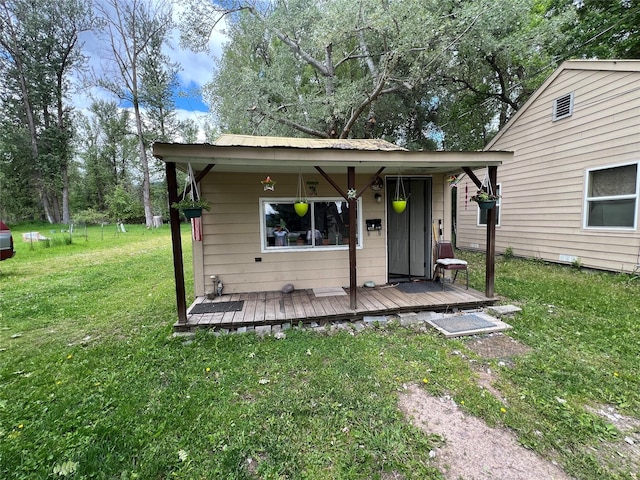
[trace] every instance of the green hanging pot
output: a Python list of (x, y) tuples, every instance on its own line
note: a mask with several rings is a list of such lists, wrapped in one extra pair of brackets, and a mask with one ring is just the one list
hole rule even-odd
[(186, 219), (189, 220), (193, 218), (197, 218), (201, 217), (203, 208), (199, 207), (194, 207), (192, 208), (185, 208), (183, 209), (183, 213)]
[(296, 212), (300, 217), (304, 217), (307, 213), (308, 212), (309, 204), (306, 202), (295, 202), (294, 204), (294, 208)]
[(405, 199), (395, 199), (397, 200), (392, 200), (392, 206), (395, 212), (399, 214), (405, 211), (407, 204), (407, 200)]
[(494, 200), (484, 201), (480, 201), (478, 200), (477, 202), (480, 209), (485, 210), (493, 209), (496, 205), (496, 201)]

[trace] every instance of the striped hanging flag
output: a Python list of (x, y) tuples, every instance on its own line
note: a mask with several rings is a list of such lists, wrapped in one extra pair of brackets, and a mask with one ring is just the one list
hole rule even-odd
[(196, 218), (192, 218), (191, 220), (192, 232), (192, 237), (194, 241), (198, 241), (198, 242), (202, 241), (202, 230), (201, 219), (202, 218), (198, 217)]

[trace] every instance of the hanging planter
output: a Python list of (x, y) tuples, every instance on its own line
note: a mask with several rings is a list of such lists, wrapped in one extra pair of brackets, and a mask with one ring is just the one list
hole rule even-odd
[(202, 208), (194, 207), (188, 207), (182, 209), (182, 212), (186, 219), (189, 220), (193, 218), (198, 218), (202, 216)]
[(307, 214), (309, 207), (307, 200), (307, 196), (303, 178), (300, 171), (298, 178), (298, 182), (296, 200), (294, 204), (294, 209), (298, 216), (303, 217)]
[(395, 212), (399, 214), (405, 211), (407, 204), (407, 200), (405, 199), (395, 199), (393, 200), (392, 201), (392, 207)]
[(404, 212), (407, 206), (408, 198), (401, 175), (399, 175), (396, 184), (395, 194), (392, 200), (392, 207), (395, 212), (399, 214)]
[(490, 200), (486, 201), (477, 201), (478, 205), (481, 210), (488, 210), (494, 208), (496, 204), (496, 200)]
[(494, 208), (496, 205), (497, 201), (500, 197), (500, 195), (494, 194), (492, 190), (490, 184), (488, 187), (488, 191), (483, 189), (478, 190), (477, 194), (471, 197), (470, 200), (477, 202), (480, 209), (486, 210)]
[[(171, 203), (171, 207), (179, 210), (185, 217), (188, 220), (195, 218), (201, 217), (203, 209), (208, 211), (210, 208), (210, 204), (207, 200), (200, 197), (191, 165), (189, 163), (188, 168), (188, 173), (181, 201)], [(191, 187), (187, 194), (188, 184)]]
[(298, 202), (294, 203), (294, 209), (297, 214), (301, 217), (303, 217), (307, 214), (309, 206), (309, 204), (303, 201)]
[(485, 177), (484, 177), (480, 188), (475, 195), (470, 198), (470, 200), (477, 202), (480, 209), (485, 210), (489, 210), (494, 208), (500, 196), (496, 192), (495, 194), (490, 180), (485, 173)]

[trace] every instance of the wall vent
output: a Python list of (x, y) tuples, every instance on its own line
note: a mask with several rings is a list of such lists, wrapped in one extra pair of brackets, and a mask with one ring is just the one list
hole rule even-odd
[(570, 93), (562, 96), (554, 100), (553, 109), (553, 120), (559, 120), (571, 116), (573, 111), (574, 97), (573, 91)]

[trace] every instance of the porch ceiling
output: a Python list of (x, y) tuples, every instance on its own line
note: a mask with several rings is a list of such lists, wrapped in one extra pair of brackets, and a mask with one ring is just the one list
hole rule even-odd
[(154, 143), (153, 155), (167, 162), (174, 162), (181, 171), (190, 163), (195, 171), (202, 171), (207, 165), (215, 164), (214, 171), (235, 172), (252, 172), (263, 170), (270, 172), (312, 172), (317, 165), (328, 173), (344, 173), (346, 167), (353, 166), (359, 173), (373, 173), (386, 166), (388, 173), (413, 173), (417, 174), (448, 173), (459, 171), (462, 167), (477, 168), (500, 165), (512, 157), (512, 152), (453, 152), (433, 151), (411, 152), (383, 140), (351, 139), (346, 140), (328, 139), (304, 139), (273, 137), (257, 137), (234, 135), (223, 135), (213, 144)]

